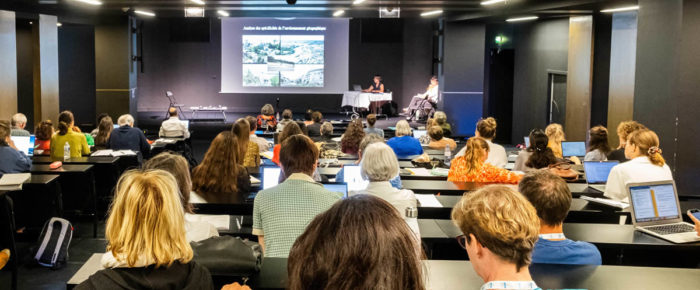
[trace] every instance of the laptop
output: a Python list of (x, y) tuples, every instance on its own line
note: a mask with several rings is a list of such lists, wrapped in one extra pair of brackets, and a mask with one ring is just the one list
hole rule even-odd
[(25, 155), (29, 156), (33, 156), (35, 143), (35, 138), (34, 134), (29, 136), (10, 136), (11, 139), (19, 151), (24, 152)]
[(620, 163), (618, 161), (584, 161), (583, 164), (585, 174), (588, 187), (595, 189), (601, 192), (604, 192), (608, 177), (612, 168)]
[(189, 126), (190, 122), (189, 120), (179, 120), (184, 126), (186, 130), (189, 130)]
[(529, 136), (525, 136), (524, 139), (524, 143), (527, 149), (528, 148), (530, 147), (530, 140)]
[(427, 134), (427, 131), (425, 130), (413, 130), (413, 137), (417, 139), (419, 139)]
[(586, 149), (585, 142), (580, 141), (578, 142), (562, 142), (562, 152), (564, 157), (569, 157), (574, 156), (581, 157), (585, 156), (586, 152)]
[(324, 183), (323, 185), (325, 189), (326, 189), (333, 192), (338, 192), (342, 194), (344, 199), (348, 197), (348, 185), (345, 183)]
[(353, 86), (353, 91), (362, 91), (362, 89), (361, 85), (355, 84)]
[(653, 236), (675, 243), (687, 243), (700, 241), (700, 237), (698, 237), (693, 225), (689, 223), (683, 222), (682, 214), (674, 181), (656, 181), (658, 182), (631, 183), (627, 185), (627, 189), (632, 210), (632, 219), (635, 229)]
[(278, 185), (281, 172), (281, 168), (279, 167), (274, 167), (269, 166), (265, 167), (262, 167), (262, 190), (267, 189), (275, 186)]
[(369, 181), (364, 179), (361, 175), (361, 167), (358, 165), (346, 165), (343, 167), (344, 173), (344, 181), (347, 185), (348, 191), (359, 191), (364, 190), (368, 187)]

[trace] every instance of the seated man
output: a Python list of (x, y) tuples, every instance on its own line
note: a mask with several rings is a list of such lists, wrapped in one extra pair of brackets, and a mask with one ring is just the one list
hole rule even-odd
[(168, 111), (170, 118), (162, 122), (159, 133), (159, 138), (178, 138), (187, 139), (190, 137), (190, 133), (187, 127), (181, 121), (178, 116), (177, 108), (171, 107)]
[(13, 115), (11, 119), (11, 136), (29, 136), (32, 134), (26, 130), (25, 129), (27, 123), (27, 119), (25, 115), (21, 113), (16, 113), (18, 114)]
[(250, 126), (250, 134), (249, 141), (257, 144), (260, 151), (262, 153), (270, 150), (270, 144), (266, 139), (259, 137), (254, 133), (257, 129), (257, 120), (255, 117), (251, 116), (246, 116), (246, 120), (249, 122)]
[(125, 114), (118, 118), (118, 122), (119, 128), (112, 131), (109, 138), (107, 145), (108, 148), (114, 150), (131, 150), (140, 154), (140, 158), (148, 158), (150, 154), (150, 146), (144, 133), (139, 129), (133, 127), (134, 121), (133, 117), (129, 114)]
[(4, 120), (0, 120), (0, 176), (6, 173), (16, 173), (27, 172), (31, 169), (32, 160), (22, 152), (17, 149), (10, 137), (11, 129), (10, 121)]
[(338, 193), (329, 191), (311, 177), (316, 169), (319, 152), (316, 146), (307, 136), (296, 134), (285, 139), (281, 145), (280, 154), (280, 165), (283, 175), (287, 177), (285, 181), (274, 187), (259, 192), (254, 200), (253, 217), (253, 234), (258, 236), (260, 244), (266, 257), (287, 257), (294, 242), (304, 231), (306, 227), (315, 216), (331, 207), (342, 196)]
[(499, 185), (489, 185), (469, 194), (463, 196), (455, 206), (452, 212), (452, 220), (461, 231), (463, 235), (457, 237), (459, 243), (467, 251), (472, 267), (485, 283), (480, 289), (539, 289), (532, 279), (528, 267), (531, 261), (530, 256), (537, 238), (539, 223), (536, 211), (530, 203), (520, 194), (507, 186)]
[(519, 184), (519, 191), (527, 198), (537, 211), (540, 221), (539, 239), (536, 244), (532, 257), (534, 263), (565, 264), (588, 264), (601, 265), (601, 255), (598, 249), (590, 243), (570, 240), (564, 236), (562, 227), (571, 205), (572, 199), (571, 193), (565, 181), (561, 178), (547, 171), (537, 170), (526, 174)]

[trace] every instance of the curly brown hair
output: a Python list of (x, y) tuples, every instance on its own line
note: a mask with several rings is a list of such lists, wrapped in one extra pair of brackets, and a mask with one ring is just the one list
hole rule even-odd
[(362, 122), (360, 119), (356, 119), (349, 123), (348, 127), (343, 136), (341, 140), (341, 144), (342, 152), (350, 154), (357, 154), (359, 147), (360, 143), (365, 135), (363, 128)]

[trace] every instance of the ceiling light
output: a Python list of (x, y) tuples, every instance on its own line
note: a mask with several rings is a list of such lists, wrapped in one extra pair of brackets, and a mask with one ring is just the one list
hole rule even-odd
[(489, 1), (484, 1), (480, 3), (480, 4), (485, 6), (494, 4), (506, 1), (504, 0), (487, 0)]
[(151, 17), (155, 16), (155, 13), (146, 11), (138, 10), (134, 10), (134, 13), (137, 14), (147, 16), (151, 16)]
[(58, 22), (56, 23), (57, 27), (61, 27), (62, 25), (62, 23)]
[(219, 10), (218, 9), (217, 14), (223, 17), (229, 17), (229, 13), (223, 10)]
[(196, 4), (203, 5), (205, 5), (205, 2), (202, 0), (192, 0), (190, 1)]
[(535, 20), (539, 18), (538, 16), (527, 16), (529, 17), (512, 18), (507, 19), (506, 21), (509, 22), (515, 22), (522, 21)]
[(362, 3), (366, 1), (364, 0), (354, 0), (353, 3), (353, 5), (357, 5)]
[(102, 2), (97, 0), (74, 0), (76, 1), (92, 5), (102, 5)]
[(338, 10), (334, 12), (333, 15), (335, 17), (337, 17), (342, 15), (346, 12), (343, 10)]
[(204, 9), (199, 7), (189, 7), (185, 8), (185, 17), (204, 17)]
[(639, 10), (639, 6), (628, 6), (630, 7), (625, 7), (609, 9), (602, 10), (599, 12), (608, 13), (625, 11)]
[(435, 11), (430, 11), (421, 13), (420, 15), (425, 17), (426, 16), (430, 16), (439, 14), (443, 13), (443, 10), (433, 10)]

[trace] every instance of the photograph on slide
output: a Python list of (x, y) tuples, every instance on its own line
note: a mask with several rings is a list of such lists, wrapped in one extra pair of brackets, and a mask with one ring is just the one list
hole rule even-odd
[(243, 87), (323, 87), (324, 83), (324, 35), (242, 35), (242, 71)]

